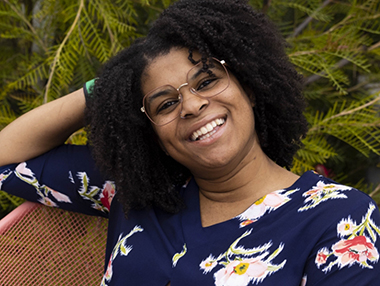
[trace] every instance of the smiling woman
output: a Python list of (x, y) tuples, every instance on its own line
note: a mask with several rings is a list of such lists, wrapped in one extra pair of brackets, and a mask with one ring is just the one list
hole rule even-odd
[[(265, 16), (252, 10), (244, 0), (180, 0), (163, 12), (147, 35), (106, 63), (98, 79), (84, 86), (87, 102), (81, 90), (32, 111), (10, 125), (0, 133), (0, 164), (5, 165), (1, 169), (0, 186), (6, 191), (29, 199), (75, 211), (109, 217), (105, 273), (100, 285), (215, 285), (219, 286), (242, 285), (376, 285), (380, 275), (378, 260), (380, 213), (371, 199), (359, 191), (336, 183), (310, 171), (300, 177), (288, 171), (307, 126), (303, 113), (304, 105), (301, 90), (301, 77), (285, 57), (283, 40)], [(87, 123), (91, 146), (61, 145), (70, 134), (83, 125), (84, 116)]]

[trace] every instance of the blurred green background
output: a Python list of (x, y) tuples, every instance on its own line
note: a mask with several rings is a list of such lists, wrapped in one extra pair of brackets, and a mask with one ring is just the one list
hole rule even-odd
[[(307, 137), (303, 140), (304, 146), (294, 157), (293, 172), (300, 174), (307, 170), (313, 169), (341, 183), (351, 185), (369, 194), (380, 204), (380, 122), (379, 113), (380, 93), (380, 1), (348, 0), (297, 0), (293, 1), (265, 0), (251, 0), (250, 4), (256, 9), (261, 11), (274, 21), (289, 44), (287, 51), (290, 59), (305, 78), (305, 97), (308, 103), (306, 114), (310, 128)], [(110, 0), (28, 0), (22, 1), (2, 0), (0, 7), (0, 129), (22, 114), (36, 107), (82, 87), (83, 83), (95, 77), (102, 64), (137, 38), (145, 35), (151, 24), (165, 7), (176, 1)], [(0, 218), (23, 201), (0, 191)], [(72, 144), (86, 144), (86, 133), (81, 129), (67, 141)]]

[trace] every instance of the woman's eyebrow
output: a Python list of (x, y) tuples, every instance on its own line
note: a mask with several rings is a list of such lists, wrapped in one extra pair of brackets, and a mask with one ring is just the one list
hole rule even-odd
[[(193, 75), (192, 76), (189, 80), (190, 81), (195, 80), (199, 75), (203, 73), (207, 73), (208, 75), (212, 75), (216, 76), (215, 75), (212, 71), (212, 69), (217, 69), (217, 67), (213, 66), (215, 67), (210, 67), (205, 70), (202, 68), (201, 68)], [(211, 73), (208, 72), (211, 71)]]
[(159, 92), (152, 94), (154, 95), (149, 96), (148, 103), (150, 103), (154, 100), (161, 96), (163, 96), (169, 94), (170, 94), (170, 89), (166, 89), (164, 90), (160, 90)]

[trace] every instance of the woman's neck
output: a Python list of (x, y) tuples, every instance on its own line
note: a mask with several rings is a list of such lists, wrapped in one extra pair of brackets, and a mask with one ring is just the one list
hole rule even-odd
[(243, 160), (233, 169), (223, 172), (221, 169), (219, 177), (213, 171), (211, 176), (194, 176), (199, 187), (200, 205), (202, 224), (204, 227), (228, 220), (240, 214), (257, 200), (273, 191), (289, 187), (298, 179), (298, 176), (277, 165), (260, 150), (254, 152)]

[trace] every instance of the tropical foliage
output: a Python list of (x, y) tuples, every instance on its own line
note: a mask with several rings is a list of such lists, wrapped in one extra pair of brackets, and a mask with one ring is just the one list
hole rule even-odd
[[(367, 170), (380, 168), (380, 120), (378, 111), (380, 99), (379, 91), (380, 73), (380, 0), (250, 0), (251, 5), (267, 14), (277, 25), (289, 44), (288, 53), (290, 59), (305, 77), (305, 95), (308, 105), (306, 114), (310, 127), (307, 137), (303, 139), (304, 146), (295, 157), (293, 172), (300, 173), (318, 166), (339, 182), (357, 187), (375, 196), (380, 187), (367, 181), (365, 177)], [(25, 112), (79, 88), (88, 80), (93, 78), (102, 64), (137, 38), (145, 34), (150, 24), (164, 8), (174, 1), (165, 0), (20, 0), (1, 0), (0, 8), (0, 129)], [(2, 192), (0, 196), (0, 211), (7, 211), (21, 201)], [(83, 131), (79, 131), (68, 140), (72, 143), (85, 143), (86, 137)]]

